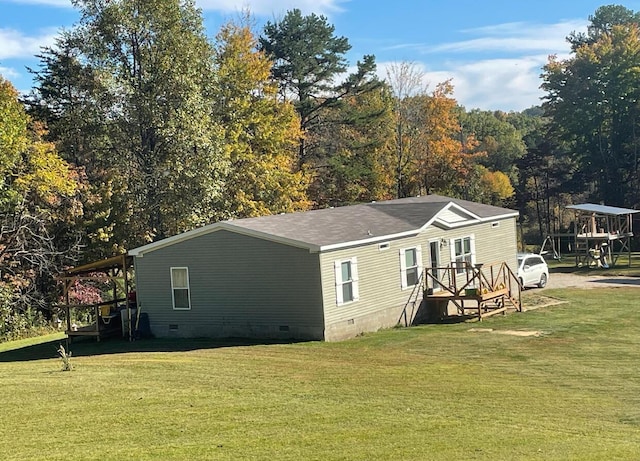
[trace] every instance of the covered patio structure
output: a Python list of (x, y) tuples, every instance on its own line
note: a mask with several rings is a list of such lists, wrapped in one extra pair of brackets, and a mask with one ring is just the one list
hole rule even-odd
[[(58, 306), (64, 309), (66, 320), (66, 333), (69, 338), (84, 336), (95, 337), (99, 342), (102, 337), (121, 334), (132, 339), (133, 331), (133, 305), (134, 301), (129, 295), (131, 291), (131, 276), (130, 272), (133, 262), (133, 258), (127, 255), (120, 255), (78, 266), (66, 270), (56, 278), (63, 286), (63, 304)], [(101, 284), (107, 287), (105, 299), (94, 302), (80, 302), (72, 296), (73, 289), (84, 282)], [(78, 321), (81, 317), (84, 321)]]
[(626, 253), (628, 257), (628, 265), (631, 265), (631, 239), (633, 235), (633, 214), (640, 213), (639, 210), (588, 203), (573, 205), (565, 207), (575, 212), (573, 236), (576, 262), (576, 266), (597, 267), (604, 267), (616, 265), (620, 256)]

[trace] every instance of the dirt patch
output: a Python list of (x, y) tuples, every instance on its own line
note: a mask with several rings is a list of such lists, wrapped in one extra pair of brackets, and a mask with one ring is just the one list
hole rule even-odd
[(498, 334), (515, 336), (524, 337), (538, 337), (543, 335), (543, 332), (538, 330), (496, 330), (489, 328), (474, 328), (467, 330), (470, 332), (480, 332)]
[(522, 311), (524, 312), (533, 310), (545, 307), (568, 303), (568, 301), (562, 300), (555, 298), (543, 295), (538, 292), (536, 293), (530, 293), (528, 292), (523, 294), (522, 299)]

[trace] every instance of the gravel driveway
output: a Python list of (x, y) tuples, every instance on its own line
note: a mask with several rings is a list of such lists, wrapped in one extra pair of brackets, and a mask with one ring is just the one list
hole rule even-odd
[(561, 273), (550, 273), (549, 280), (546, 289), (573, 287), (576, 288), (582, 288), (619, 287), (635, 287), (640, 288), (640, 277), (617, 276), (595, 275), (581, 275)]

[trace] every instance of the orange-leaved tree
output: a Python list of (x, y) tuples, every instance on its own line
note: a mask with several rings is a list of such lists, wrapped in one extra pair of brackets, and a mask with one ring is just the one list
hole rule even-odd
[(414, 160), (414, 191), (419, 194), (425, 194), (438, 193), (456, 196), (464, 195), (464, 189), (466, 181), (473, 168), (476, 159), (484, 153), (474, 152), (477, 142), (472, 135), (463, 136), (461, 132), (457, 102), (452, 96), (453, 88), (452, 81), (448, 80), (437, 85), (435, 89), (430, 95), (419, 97), (422, 114), (422, 126), (420, 127), (419, 148)]

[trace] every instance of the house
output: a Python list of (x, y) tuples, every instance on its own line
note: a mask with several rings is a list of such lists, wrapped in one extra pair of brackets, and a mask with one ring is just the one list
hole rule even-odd
[(437, 195), (430, 195), (319, 210), (218, 222), (131, 250), (128, 254), (134, 257), (138, 307), (149, 316), (151, 332), (158, 337), (230, 337), (285, 338), (334, 341), (355, 336), (359, 333), (396, 325), (412, 291), (421, 280), (424, 268), (443, 267), (463, 260), (473, 264), (504, 261), (515, 269), (517, 251), (516, 234), (516, 211)]

